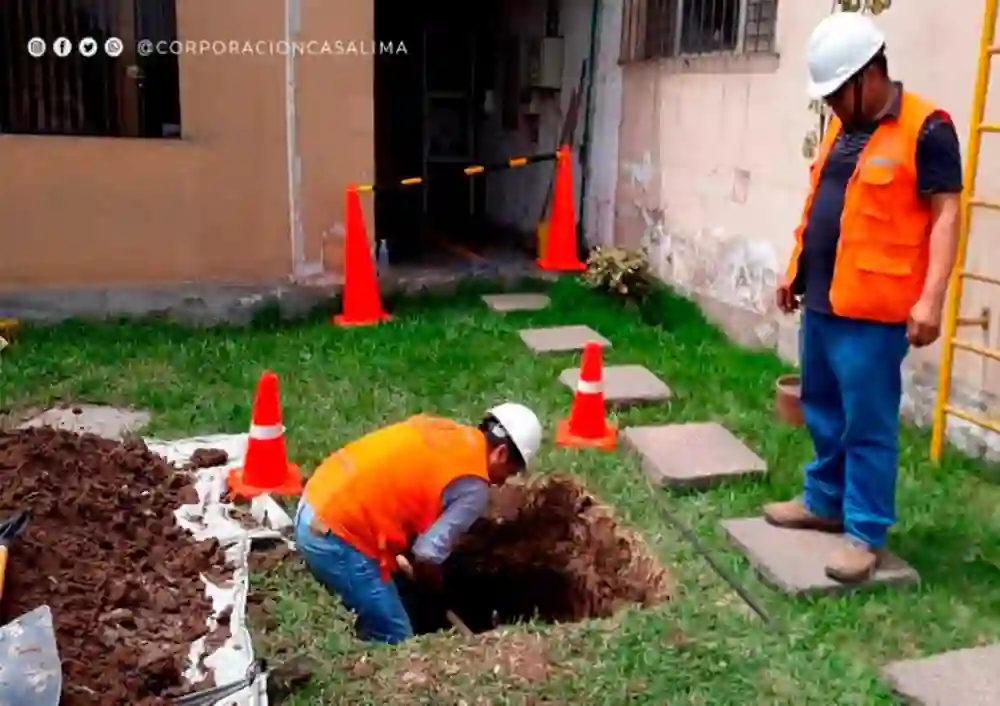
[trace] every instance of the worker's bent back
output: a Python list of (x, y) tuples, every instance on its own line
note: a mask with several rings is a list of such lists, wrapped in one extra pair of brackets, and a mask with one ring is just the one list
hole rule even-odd
[(486, 441), (478, 430), (449, 420), (421, 415), (376, 431), (349, 444), (329, 457), (316, 470), (305, 488), (305, 498), (325, 528), (384, 566), (394, 564), (396, 555), (405, 551), (413, 538), (427, 530), (442, 512), (442, 492), (455, 479), (465, 476), (480, 477), (488, 481)]

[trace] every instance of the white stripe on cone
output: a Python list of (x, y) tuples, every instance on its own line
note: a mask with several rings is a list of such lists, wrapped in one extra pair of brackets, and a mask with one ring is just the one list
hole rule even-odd
[(577, 392), (583, 394), (596, 394), (603, 393), (604, 389), (603, 381), (592, 382), (590, 381), (579, 380), (577, 384)]
[(250, 438), (262, 441), (267, 441), (281, 438), (285, 430), (285, 426), (281, 424), (275, 425), (261, 425), (251, 424), (249, 432)]

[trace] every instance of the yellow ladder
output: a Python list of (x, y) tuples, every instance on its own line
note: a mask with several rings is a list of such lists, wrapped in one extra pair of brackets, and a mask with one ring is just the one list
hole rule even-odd
[(965, 183), (962, 198), (957, 263), (950, 282), (948, 304), (945, 318), (939, 374), (939, 385), (934, 412), (930, 456), (935, 462), (939, 461), (943, 452), (948, 414), (1000, 434), (1000, 423), (980, 414), (956, 408), (949, 402), (953, 373), (955, 348), (1000, 362), (1000, 351), (956, 338), (959, 325), (982, 324), (982, 317), (966, 320), (959, 317), (964, 281), (971, 280), (1000, 286), (1000, 278), (965, 271), (973, 207), (1000, 211), (1000, 203), (979, 199), (974, 195), (983, 135), (987, 133), (1000, 133), (1000, 124), (989, 124), (984, 121), (993, 58), (1000, 53), (1000, 45), (995, 44), (999, 0), (986, 0), (982, 30), (965, 173)]

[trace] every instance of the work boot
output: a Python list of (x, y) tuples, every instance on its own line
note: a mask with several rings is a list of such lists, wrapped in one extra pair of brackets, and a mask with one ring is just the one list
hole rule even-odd
[(763, 507), (765, 520), (770, 524), (784, 528), (812, 530), (833, 533), (842, 533), (844, 528), (841, 520), (817, 516), (807, 509), (802, 499), (793, 499), (795, 500), (767, 504)]
[(835, 580), (842, 583), (861, 583), (871, 579), (878, 567), (881, 557), (879, 551), (858, 540), (848, 537), (843, 546), (831, 554), (825, 569), (826, 575)]

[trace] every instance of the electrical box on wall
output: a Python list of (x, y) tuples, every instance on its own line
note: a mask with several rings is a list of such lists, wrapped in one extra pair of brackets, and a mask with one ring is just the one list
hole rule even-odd
[(532, 89), (555, 91), (559, 91), (562, 84), (564, 49), (564, 41), (562, 37), (545, 37), (529, 42), (528, 51), (528, 87)]

